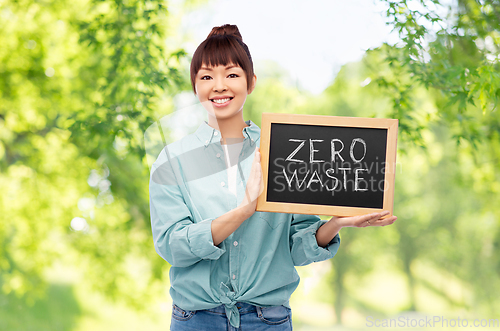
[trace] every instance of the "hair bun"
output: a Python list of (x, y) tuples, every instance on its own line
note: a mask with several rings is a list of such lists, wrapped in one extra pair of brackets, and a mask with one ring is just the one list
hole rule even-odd
[(228, 35), (233, 36), (241, 40), (242, 42), (242, 37), (236, 25), (234, 25), (226, 24), (218, 27), (214, 27), (207, 37), (207, 39), (213, 36), (220, 35)]

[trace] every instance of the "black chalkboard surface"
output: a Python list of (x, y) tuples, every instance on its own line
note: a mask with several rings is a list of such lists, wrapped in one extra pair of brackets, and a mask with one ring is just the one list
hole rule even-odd
[(262, 163), (264, 179), (264, 190), (259, 198), (257, 210), (262, 211), (288, 212), (344, 216), (363, 214), (375, 211), (388, 210), (392, 213), (394, 185), (397, 128), (398, 120), (386, 119), (358, 118), (327, 116), (276, 114), (264, 113), (262, 119), (261, 144)]

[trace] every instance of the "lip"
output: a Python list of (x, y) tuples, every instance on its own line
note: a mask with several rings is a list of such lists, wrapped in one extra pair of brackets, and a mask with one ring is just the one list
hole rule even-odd
[[(212, 98), (208, 98), (215, 107), (224, 107), (228, 105), (234, 98), (234, 97), (226, 95), (222, 95), (224, 96), (216, 96)], [(228, 98), (231, 99), (221, 104), (214, 102), (211, 100), (226, 99), (224, 98)]]

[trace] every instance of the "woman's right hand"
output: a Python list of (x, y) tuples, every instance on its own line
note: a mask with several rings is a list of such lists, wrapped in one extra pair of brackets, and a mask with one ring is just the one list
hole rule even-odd
[(260, 159), (261, 156), (258, 148), (256, 148), (255, 154), (245, 191), (245, 195), (241, 204), (236, 208), (220, 216), (212, 221), (211, 225), (212, 237), (214, 245), (218, 245), (223, 241), (241, 225), (246, 220), (256, 212), (257, 199), (263, 189), (262, 174)]
[(262, 193), (264, 185), (263, 184), (263, 180), (261, 164), (261, 158), (260, 149), (256, 147), (254, 158), (252, 166), (248, 180), (246, 186), (245, 192), (245, 196), (242, 202), (239, 207), (250, 217), (255, 213), (257, 204), (257, 200), (258, 196)]

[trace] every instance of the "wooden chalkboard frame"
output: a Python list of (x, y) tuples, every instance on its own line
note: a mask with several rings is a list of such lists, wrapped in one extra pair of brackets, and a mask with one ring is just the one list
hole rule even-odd
[[(274, 113), (262, 113), (260, 146), (261, 156), (261, 162), (263, 178), (263, 190), (258, 198), (256, 211), (308, 214), (338, 216), (350, 216), (359, 215), (387, 210), (391, 212), (387, 217), (393, 215), (394, 187), (395, 183), (396, 163), (398, 120), (394, 119), (368, 118), (329, 116), (309, 115)], [(383, 208), (367, 208), (295, 203), (275, 202), (267, 201), (267, 196), (271, 126), (272, 123), (294, 124), (361, 128), (372, 128), (387, 129), (387, 135), (385, 167), (385, 184), (384, 191)]]

